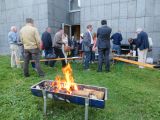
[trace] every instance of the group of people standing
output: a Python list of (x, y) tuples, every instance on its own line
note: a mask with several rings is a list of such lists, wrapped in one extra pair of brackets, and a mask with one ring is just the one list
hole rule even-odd
[[(121, 42), (123, 39), (122, 35), (120, 30), (119, 30), (111, 36), (112, 29), (111, 28), (107, 26), (107, 22), (106, 20), (102, 20), (101, 23), (102, 26), (97, 30), (97, 36), (94, 38), (98, 40), (94, 40), (93, 42), (93, 38), (91, 34), (93, 27), (92, 25), (88, 25), (87, 27), (87, 31), (84, 35), (84, 41), (83, 39), (82, 49), (84, 52), (84, 59), (85, 57), (84, 64), (84, 69), (86, 70), (90, 70), (89, 67), (91, 57), (93, 52), (95, 48), (98, 50), (98, 67), (97, 72), (102, 72), (102, 68), (103, 60), (105, 63), (105, 71), (108, 72), (110, 71), (110, 61), (109, 57), (111, 45), (110, 43), (111, 39), (113, 44), (112, 47), (112, 51), (114, 51), (117, 55), (121, 55)], [(144, 29), (138, 28), (136, 32), (136, 38), (129, 38), (128, 41), (131, 47), (131, 52), (135, 51), (133, 50), (137, 51), (135, 55), (136, 56), (137, 54), (138, 58), (138, 62), (144, 63), (146, 62), (147, 54), (149, 50), (152, 46), (151, 44), (153, 44), (151, 38), (149, 38), (147, 33), (142, 30)], [(133, 49), (133, 44), (136, 47), (134, 48)], [(140, 66), (138, 67), (142, 68), (144, 67)], [(97, 42), (94, 42), (95, 41)]]
[[(105, 70), (106, 72), (110, 72), (110, 61), (109, 57), (111, 45), (110, 42), (111, 38), (113, 41), (113, 47), (117, 52), (117, 54), (120, 54), (120, 48), (121, 42), (123, 38), (120, 32), (116, 33), (111, 36), (112, 29), (108, 26), (107, 25), (107, 21), (102, 19), (101, 24), (102, 26), (98, 28), (97, 33), (92, 34), (93, 27), (92, 25), (88, 25), (87, 27), (87, 31), (82, 35), (81, 34), (81, 38), (78, 43), (73, 37), (70, 41), (67, 34), (65, 34), (63, 29), (61, 27), (55, 35), (53, 40), (51, 34), (51, 28), (47, 27), (45, 32), (43, 33), (41, 39), (37, 29), (34, 25), (34, 22), (32, 18), (27, 18), (26, 21), (26, 26), (22, 27), (18, 35), (16, 26), (12, 26), (10, 31), (8, 35), (8, 39), (10, 44), (11, 54), (11, 67), (20, 67), (20, 62), (19, 64), (20, 59), (18, 50), (20, 45), (22, 48), (22, 52), (21, 52), (24, 59), (24, 64), (23, 68), (24, 74), (25, 77), (29, 77), (29, 61), (32, 60), (32, 67), (38, 72), (39, 76), (44, 76), (44, 72), (41, 70), (40, 63), (40, 50), (42, 49), (44, 50), (45, 58), (56, 57), (65, 58), (68, 56), (67, 52), (70, 52), (72, 57), (74, 57), (75, 56), (76, 48), (84, 53), (84, 65), (83, 63), (84, 70), (89, 70), (89, 67), (90, 63), (94, 61), (95, 57), (95, 53), (98, 52), (98, 65), (97, 72), (102, 72), (102, 67), (104, 61), (105, 63)], [(138, 61), (144, 63), (146, 58), (147, 52), (149, 48), (149, 44), (148, 37), (147, 33), (142, 30), (143, 29), (138, 29), (137, 32), (137, 38), (135, 39), (130, 38), (129, 41), (130, 44), (135, 44), (137, 49), (138, 49)], [(51, 66), (49, 67), (54, 67), (56, 61), (46, 61), (45, 64)], [(67, 59), (63, 60), (62, 61), (62, 67), (65, 67), (67, 63)], [(79, 42), (79, 47), (78, 45)]]
[(82, 45), (82, 49), (84, 52), (84, 56), (85, 60), (84, 61), (84, 69), (86, 70), (90, 70), (89, 67), (92, 51), (96, 49), (97, 47), (98, 51), (98, 67), (97, 72), (102, 72), (103, 57), (105, 60), (105, 71), (108, 72), (110, 71), (110, 62), (109, 58), (110, 48), (111, 44), (110, 46), (110, 37), (112, 30), (111, 28), (107, 26), (107, 22), (106, 20), (102, 20), (101, 23), (102, 26), (99, 29), (98, 27), (97, 33), (97, 37), (94, 38), (95, 39), (97, 38), (97, 40), (93, 40), (92, 34), (91, 33), (93, 29), (92, 25), (88, 25), (87, 27), (87, 31), (84, 35), (84, 37)]
[[(16, 26), (12, 26), (10, 31), (8, 34), (8, 39), (10, 44), (11, 54), (11, 68), (16, 67), (20, 68), (21, 67), (20, 62), (20, 53), (24, 60), (23, 71), (24, 71), (24, 75), (25, 77), (29, 77), (29, 61), (32, 60), (33, 60), (31, 63), (34, 70), (36, 70), (39, 75), (43, 77), (44, 76), (44, 72), (41, 70), (40, 63), (40, 54), (41, 56), (40, 50), (42, 50), (44, 51), (44, 55), (46, 59), (51, 58), (56, 58), (60, 57), (61, 58), (65, 58), (68, 56), (67, 51), (71, 51), (71, 54), (69, 54), (75, 56), (75, 48), (76, 48), (74, 39), (70, 40), (68, 39), (68, 35), (65, 34), (63, 29), (61, 28), (57, 31), (54, 37), (54, 39), (52, 39), (51, 34), (51, 28), (49, 27), (47, 27), (45, 32), (41, 35), (43, 36), (41, 38), (37, 28), (34, 26), (34, 22), (32, 18), (27, 18), (26, 21), (26, 25), (20, 29), (20, 30), (19, 34), (18, 34)], [(51, 60), (47, 61), (46, 60), (45, 64), (51, 66), (49, 67), (54, 67), (56, 61), (49, 61)], [(67, 59), (63, 60), (62, 61), (62, 67), (65, 67), (67, 63)], [(19, 48), (21, 45), (21, 52), (19, 52)]]

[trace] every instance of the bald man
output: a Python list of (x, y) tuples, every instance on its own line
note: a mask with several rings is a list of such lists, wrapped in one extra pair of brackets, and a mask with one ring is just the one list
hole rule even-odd
[(20, 64), (18, 62), (20, 59), (19, 54), (18, 41), (18, 37), (17, 30), (16, 26), (12, 26), (9, 33), (8, 34), (8, 40), (10, 45), (11, 55), (11, 67), (14, 68), (15, 67), (20, 68)]

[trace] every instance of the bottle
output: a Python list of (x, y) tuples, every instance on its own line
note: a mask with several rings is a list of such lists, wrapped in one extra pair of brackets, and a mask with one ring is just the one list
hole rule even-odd
[(136, 51), (134, 49), (133, 51), (133, 57), (137, 56), (136, 55)]

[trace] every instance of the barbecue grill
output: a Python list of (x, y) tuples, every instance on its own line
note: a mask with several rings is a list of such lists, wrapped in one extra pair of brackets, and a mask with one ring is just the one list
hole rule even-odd
[(44, 86), (46, 81), (47, 82), (54, 82), (50, 80), (44, 80), (36, 84), (31, 87), (31, 91), (33, 95), (39, 97), (43, 97), (44, 105), (44, 113), (46, 116), (47, 104), (47, 100), (46, 100), (47, 98), (56, 100), (65, 101), (69, 103), (72, 103), (80, 105), (84, 105), (85, 107), (85, 120), (89, 119), (88, 118), (88, 107), (103, 108), (105, 107), (105, 100), (107, 100), (107, 98), (108, 90), (106, 88), (102, 87), (91, 86), (89, 85), (77, 84), (79, 90), (85, 89), (89, 89), (101, 92), (104, 92), (104, 97), (103, 95), (102, 99), (93, 98), (89, 95), (90, 96), (83, 96), (71, 94), (69, 94), (61, 92), (56, 92), (49, 90), (47, 90)]

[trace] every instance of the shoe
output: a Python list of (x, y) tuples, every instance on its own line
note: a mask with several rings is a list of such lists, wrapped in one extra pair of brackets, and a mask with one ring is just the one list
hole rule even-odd
[(86, 71), (90, 71), (90, 69), (83, 69)]
[(106, 70), (106, 73), (109, 73), (110, 71), (111, 70)]
[(97, 70), (97, 72), (102, 72), (102, 70)]
[(37, 72), (37, 69), (35, 68), (32, 69)]
[(31, 77), (29, 76), (31, 75), (28, 74), (24, 75), (24, 77)]
[(45, 76), (45, 74), (41, 74), (40, 76), (39, 74), (39, 77), (44, 78)]
[(40, 78), (44, 78), (46, 76), (44, 75), (39, 75)]

